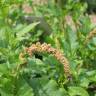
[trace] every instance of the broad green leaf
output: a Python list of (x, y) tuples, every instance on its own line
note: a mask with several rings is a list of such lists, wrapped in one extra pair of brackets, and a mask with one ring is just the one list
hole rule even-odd
[(74, 87), (69, 87), (69, 88), (68, 92), (70, 96), (78, 96), (76, 95), (81, 96), (89, 96), (89, 95), (85, 89), (81, 87), (77, 87), (73, 86)]
[(13, 94), (8, 94), (3, 91), (0, 89), (0, 95), (3, 96), (13, 96)]
[(86, 78), (81, 78), (80, 82), (80, 86), (87, 88), (90, 82), (91, 81)]
[[(0, 89), (1, 93), (1, 96), (12, 96), (13, 90), (13, 86), (14, 86), (12, 82), (14, 82), (10, 80), (13, 80), (11, 78), (6, 76), (7, 77), (2, 76), (0, 79), (0, 84), (1, 82), (0, 87), (1, 91)], [(9, 75), (9, 74), (8, 73), (8, 75)], [(7, 95), (4, 95), (5, 94)]]
[(23, 29), (21, 31), (17, 32), (17, 35), (18, 39), (23, 36), (30, 31), (41, 22), (34, 22), (36, 23), (32, 23), (27, 26)]
[(16, 96), (34, 96), (33, 93), (33, 91), (31, 87), (25, 82), (24, 83), (22, 86), (20, 86), (18, 93), (18, 95)]
[(8, 66), (5, 64), (0, 64), (0, 74), (5, 74), (6, 73), (7, 75), (8, 71)]
[(90, 71), (86, 73), (88, 77), (89, 80), (93, 82), (96, 82), (96, 70), (91, 70), (93, 71)]
[[(58, 85), (55, 80), (49, 80), (45, 77), (41, 79), (40, 78), (38, 79), (34, 78), (30, 80), (30, 85), (32, 86), (34, 94), (37, 96), (68, 96), (68, 95), (64, 88), (59, 88)], [(29, 82), (29, 81), (28, 80), (28, 82)]]
[(93, 44), (96, 45), (96, 37), (94, 37), (93, 40)]
[[(69, 47), (69, 50), (67, 50), (71, 52), (71, 55), (75, 50), (76, 52), (76, 50), (78, 47), (77, 37), (77, 33), (73, 31), (71, 27), (68, 25), (66, 29), (65, 35), (65, 39), (67, 43), (67, 47)], [(66, 48), (66, 45), (65, 46)]]
[[(6, 78), (2, 76), (0, 80), (0, 84), (1, 82), (0, 86), (1, 96), (14, 96), (12, 95), (21, 96), (33, 96), (33, 91), (31, 87), (30, 88), (29, 84), (27, 84), (27, 82), (21, 77), (23, 76), (21, 76), (17, 78), (13, 77), (9, 77), (9, 76)], [(4, 95), (5, 94), (7, 95)]]
[(50, 95), (48, 96), (62, 96), (66, 95), (67, 96), (67, 93), (64, 88), (58, 88), (58, 85), (55, 80), (51, 80), (47, 83), (49, 84), (46, 84), (45, 88), (44, 86), (44, 90), (46, 90), (46, 93)]

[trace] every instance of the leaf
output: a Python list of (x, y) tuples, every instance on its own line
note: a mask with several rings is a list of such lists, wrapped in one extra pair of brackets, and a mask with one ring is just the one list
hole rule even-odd
[[(59, 88), (58, 85), (55, 80), (50, 80), (48, 81), (47, 77), (45, 80), (45, 77), (41, 79), (35, 79), (37, 78), (33, 79), (35, 78), (31, 79), (30, 83), (36, 96), (68, 96), (68, 95), (64, 88)], [(29, 81), (28, 80), (28, 82), (29, 82)]]
[(7, 75), (8, 71), (8, 67), (7, 64), (0, 64), (0, 74), (5, 74), (6, 73)]
[(87, 88), (90, 82), (88, 79), (83, 77), (84, 78), (81, 78), (80, 82), (80, 86)]
[(48, 96), (64, 96), (66, 93), (66, 96), (67, 96), (67, 93), (64, 88), (58, 88), (58, 85), (55, 80), (51, 80), (47, 83), (49, 84), (46, 84), (45, 88), (44, 86), (44, 90), (46, 90), (46, 93), (50, 95)]
[(78, 96), (76, 95), (81, 96), (89, 96), (89, 95), (85, 89), (81, 87), (77, 87), (73, 86), (75, 87), (69, 87), (69, 88), (68, 92), (70, 96)]
[(89, 71), (86, 73), (88, 78), (91, 82), (96, 82), (96, 70), (91, 70), (93, 71)]
[[(78, 42), (77, 42), (77, 33), (72, 30), (72, 28), (68, 25), (66, 29), (66, 32), (65, 32), (65, 40), (66, 40), (66, 42), (64, 42), (65, 44), (69, 44), (67, 45), (69, 47), (69, 50), (68, 51), (71, 51), (71, 54), (72, 54), (72, 52), (76, 51), (77, 48), (78, 46), (77, 46), (78, 45)], [(65, 47), (67, 46), (65, 45)], [(67, 43), (66, 43), (67, 42)]]
[(0, 47), (0, 54), (7, 55), (5, 54), (9, 52), (9, 50), (8, 49)]
[(31, 87), (25, 82), (20, 88), (18, 92), (18, 95), (16, 96), (33, 96), (33, 91)]
[(3, 91), (0, 89), (0, 96), (14, 96), (12, 94), (8, 94)]
[[(12, 87), (13, 89), (12, 85), (13, 87), (11, 80), (11, 78), (7, 78), (1, 77), (0, 80), (0, 84), (1, 82), (0, 87), (0, 92), (1, 90), (0, 94), (1, 92), (1, 96), (11, 96), (12, 92)], [(7, 95), (4, 95), (5, 94)]]
[(18, 39), (21, 39), (19, 38), (23, 36), (31, 30), (41, 22), (34, 22), (36, 23), (32, 23), (27, 26), (23, 29), (21, 31), (17, 32), (17, 35)]
[(35, 73), (33, 72), (45, 74), (47, 70), (47, 65), (42, 62), (41, 60), (32, 58), (32, 60), (31, 58), (28, 62), (28, 66), (27, 66), (29, 70), (30, 68), (31, 72)]

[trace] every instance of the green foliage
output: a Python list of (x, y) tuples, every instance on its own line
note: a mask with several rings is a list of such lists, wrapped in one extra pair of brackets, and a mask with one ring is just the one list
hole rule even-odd
[[(96, 96), (96, 38), (95, 36), (85, 44), (85, 40), (88, 35), (96, 26), (92, 24), (88, 15), (84, 15), (87, 6), (86, 3), (80, 3), (79, 0), (67, 0), (64, 6), (62, 4), (62, 7), (56, 5), (58, 4), (49, 0), (49, 1), (47, 5), (37, 6), (32, 6), (33, 10), (32, 14), (23, 13), (21, 6), (21, 5), (25, 4), (25, 0), (1, 0), (0, 3), (0, 96), (78, 96)], [(52, 28), (53, 32), (48, 36), (44, 36), (42, 42), (46, 42), (51, 44), (51, 45), (59, 50), (61, 50), (68, 59), (68, 60), (70, 64), (70, 68), (72, 75), (72, 80), (67, 80), (69, 79), (65, 77), (63, 67), (58, 60), (52, 56), (48, 54), (44, 53), (45, 54), (38, 53), (38, 55), (42, 56), (43, 59), (37, 58), (36, 59), (36, 54), (32, 57), (26, 56), (27, 64), (23, 64), (24, 62), (19, 59), (19, 54), (23, 51), (25, 47), (29, 47), (31, 44), (40, 40), (40, 36), (44, 34), (40, 31), (43, 31), (38, 29), (39, 23), (40, 22), (36, 22), (29, 24), (26, 22), (24, 22), (22, 16), (26, 16), (24, 15), (29, 15), (44, 16), (46, 20), (50, 25)], [(33, 5), (31, 4), (31, 0), (26, 0), (26, 3), (29, 3), (29, 5)], [(69, 16), (70, 14), (70, 18), (66, 22), (66, 16)], [(68, 24), (72, 22), (69, 20), (72, 17), (73, 24)], [(17, 4), (16, 8), (12, 7)], [(75, 31), (74, 29), (73, 27), (75, 27)]]

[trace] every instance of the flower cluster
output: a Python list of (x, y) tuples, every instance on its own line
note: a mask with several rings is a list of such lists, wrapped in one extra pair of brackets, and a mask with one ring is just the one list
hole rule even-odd
[(31, 56), (36, 52), (43, 52), (51, 54), (62, 64), (63, 64), (64, 68), (64, 71), (66, 76), (70, 76), (70, 72), (71, 74), (69, 64), (68, 60), (64, 57), (64, 56), (59, 50), (52, 47), (51, 46), (50, 44), (45, 44), (47, 43), (40, 44), (40, 42), (35, 43), (37, 44), (32, 44), (30, 47), (26, 48), (26, 52)]
[(96, 35), (96, 29), (94, 29), (94, 30), (90, 32), (87, 36), (85, 40), (85, 44), (90, 40)]

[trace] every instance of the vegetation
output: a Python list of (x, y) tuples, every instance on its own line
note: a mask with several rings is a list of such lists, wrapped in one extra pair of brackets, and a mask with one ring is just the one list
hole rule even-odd
[[(80, 0), (48, 0), (47, 3), (41, 4), (34, 4), (33, 0), (0, 0), (0, 96), (96, 96), (96, 36), (96, 25), (92, 23), (89, 16), (86, 12), (88, 5), (86, 1)], [(34, 15), (34, 20), (33, 18)]]

